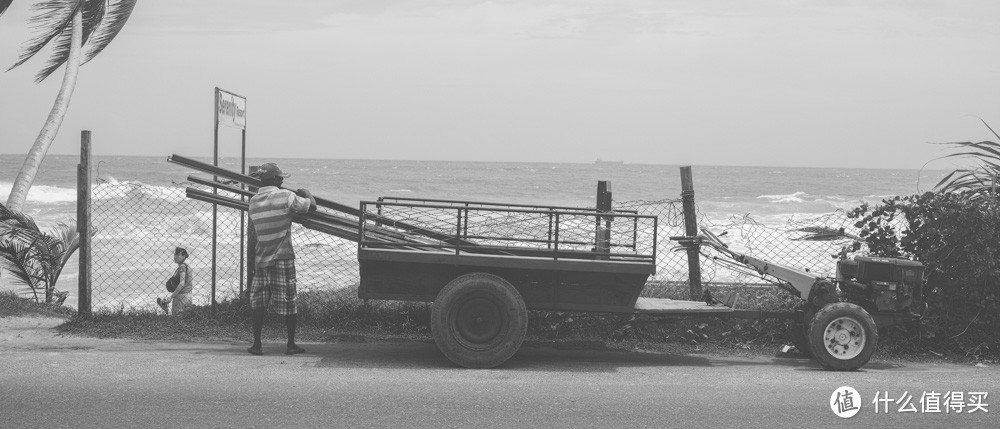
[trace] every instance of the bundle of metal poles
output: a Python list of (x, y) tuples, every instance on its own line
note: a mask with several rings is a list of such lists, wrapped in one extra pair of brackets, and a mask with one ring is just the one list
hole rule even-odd
[[(239, 198), (226, 196), (190, 187), (186, 188), (186, 197), (193, 199), (248, 212), (248, 200), (256, 192), (232, 184), (239, 183), (252, 188), (258, 188), (264, 186), (259, 179), (189, 158), (174, 154), (168, 157), (167, 161), (215, 176), (215, 181), (188, 175), (187, 181), (239, 196)], [(294, 221), (307, 228), (356, 242), (360, 240), (359, 225), (360, 210), (346, 205), (322, 198), (316, 197), (317, 206), (326, 209), (296, 216)], [(421, 248), (420, 244), (431, 244), (442, 241), (447, 242), (455, 241), (455, 237), (368, 213), (365, 218), (372, 221), (377, 221), (380, 226), (366, 225), (366, 240), (374, 240), (403, 245), (410, 248)], [(474, 243), (462, 242), (466, 246), (474, 246)], [(220, 182), (218, 178), (227, 179), (229, 182)]]

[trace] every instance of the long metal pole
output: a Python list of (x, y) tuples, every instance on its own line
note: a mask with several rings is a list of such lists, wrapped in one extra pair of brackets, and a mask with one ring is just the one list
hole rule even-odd
[[(195, 169), (204, 172), (208, 174), (212, 174), (245, 183), (253, 187), (258, 187), (262, 185), (259, 180), (242, 174), (236, 173), (198, 161), (174, 154), (168, 157), (168, 161)], [(386, 225), (405, 228), (438, 240), (452, 240), (453, 236), (438, 232), (427, 230), (410, 225), (400, 221), (387, 221)], [(356, 216), (360, 215), (359, 209), (321, 198), (316, 196), (317, 206), (327, 208)], [(467, 246), (475, 244), (473, 243), (463, 242), (462, 244)], [(528, 211), (521, 210), (523, 213)]]
[[(691, 237), (697, 236), (698, 232), (696, 210), (694, 196), (693, 178), (692, 171), (690, 166), (682, 166), (680, 169), (682, 191), (681, 193), (686, 235), (686, 236)], [(687, 249), (690, 289), (691, 299), (700, 300), (702, 296), (702, 290), (700, 264), (700, 256), (699, 249), (697, 244), (690, 244)]]
[(80, 235), (79, 242), (78, 308), (78, 315), (86, 319), (92, 317), (91, 260), (91, 216), (90, 205), (91, 201), (90, 172), (91, 133), (88, 129), (81, 132), (81, 160), (78, 166), (78, 192), (77, 215), (78, 219), (77, 228)]
[[(244, 280), (245, 260), (248, 253), (246, 250), (245, 242), (246, 236), (246, 215), (242, 211), (240, 214), (240, 295), (242, 296), (244, 289)], [(244, 127), (242, 130), (241, 157), (241, 174), (246, 174), (246, 131)], [(241, 196), (241, 201), (245, 201), (245, 197)], [(241, 184), (241, 188), (245, 188), (245, 185)]]
[[(211, 289), (211, 313), (214, 318), (216, 312), (216, 291), (217, 269), (217, 232), (218, 206), (213, 204), (212, 216), (213, 222), (212, 234)], [(213, 165), (218, 167), (219, 125), (219, 111), (220, 89), (216, 86), (214, 97), (214, 126)], [(217, 189), (213, 188), (213, 193), (218, 193)], [(213, 180), (217, 181), (218, 177), (214, 175)]]

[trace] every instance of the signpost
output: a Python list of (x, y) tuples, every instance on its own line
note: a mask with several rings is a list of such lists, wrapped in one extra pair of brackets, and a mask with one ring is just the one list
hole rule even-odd
[(226, 91), (216, 87), (216, 111), (217, 117), (216, 121), (217, 125), (224, 125), (245, 130), (246, 126), (246, 98)]
[[(219, 125), (241, 129), (241, 173), (245, 174), (246, 167), (245, 163), (246, 155), (246, 98), (237, 94), (215, 87), (215, 108), (213, 166), (219, 166)], [(216, 310), (217, 253), (218, 206), (213, 204), (213, 226), (212, 249), (211, 307), (213, 316)], [(240, 242), (241, 253), (240, 262), (240, 292), (244, 291), (242, 274), (244, 270), (243, 264), (245, 259), (244, 233), (241, 233)], [(245, 216), (240, 215), (241, 231), (245, 231)], [(217, 193), (217, 187), (212, 192)], [(214, 181), (219, 179), (215, 176)]]

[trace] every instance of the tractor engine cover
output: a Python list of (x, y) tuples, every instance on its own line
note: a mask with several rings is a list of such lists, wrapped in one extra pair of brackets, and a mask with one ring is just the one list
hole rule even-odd
[(914, 302), (922, 300), (921, 292), (923, 280), (924, 266), (919, 262), (897, 258), (866, 257), (856, 256), (853, 261), (849, 260), (843, 260), (838, 263), (839, 277), (844, 281), (858, 294), (864, 297), (872, 303), (877, 311), (888, 312), (902, 312), (909, 311), (914, 306)]

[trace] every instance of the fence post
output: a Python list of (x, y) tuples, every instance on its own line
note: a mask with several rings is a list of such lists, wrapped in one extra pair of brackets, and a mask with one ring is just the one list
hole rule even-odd
[[(246, 271), (247, 287), (245, 291), (241, 292), (241, 296), (249, 297), (249, 292), (253, 282), (255, 271), (257, 238), (255, 228), (249, 216), (249, 210), (245, 214), (247, 221), (245, 225), (244, 233), (247, 237), (246, 252)], [(252, 165), (248, 167), (247, 174), (252, 175), (258, 171), (260, 165)], [(260, 188), (247, 186), (247, 189), (256, 193)]]
[[(605, 224), (602, 228), (602, 216), (598, 215), (596, 219), (595, 251), (599, 254), (598, 259), (607, 259), (610, 252), (610, 217), (603, 217)], [(610, 213), (612, 210), (612, 194), (610, 181), (598, 181), (596, 204), (597, 213)]]
[[(242, 297), (244, 293), (244, 274), (246, 267), (245, 262), (247, 259), (246, 243), (247, 237), (246, 231), (247, 227), (247, 221), (248, 217), (246, 213), (240, 211), (240, 292), (239, 297)], [(246, 167), (246, 131), (245, 127), (242, 131), (241, 158), (241, 165), (240, 174), (247, 174)], [(249, 289), (249, 276), (245, 277), (247, 289)], [(240, 185), (241, 189), (246, 189), (246, 185), (242, 183)], [(241, 195), (241, 201), (247, 201), (245, 196)]]
[[(680, 169), (682, 192), (681, 191), (685, 228), (685, 236), (692, 237), (698, 235), (697, 218), (695, 204), (692, 171), (690, 166), (682, 166)], [(687, 250), (689, 274), (689, 283), (691, 299), (700, 300), (702, 296), (702, 291), (699, 248), (697, 243), (693, 243), (688, 246)]]
[(90, 161), (91, 131), (85, 129), (81, 134), (81, 160), (78, 166), (77, 185), (78, 189), (77, 212), (77, 229), (79, 236), (78, 313), (78, 317), (87, 318), (92, 317), (91, 282), (91, 232), (90, 212), (91, 194)]

